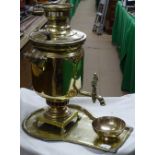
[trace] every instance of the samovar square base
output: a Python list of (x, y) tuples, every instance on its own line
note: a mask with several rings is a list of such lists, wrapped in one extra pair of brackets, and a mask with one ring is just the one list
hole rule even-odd
[(60, 119), (62, 118), (58, 119), (51, 119), (51, 120), (45, 117), (43, 116), (45, 115), (39, 115), (38, 117), (38, 121), (44, 123), (54, 126), (55, 126), (62, 129), (62, 130), (66, 128), (65, 127), (75, 119), (79, 119), (78, 112), (74, 110), (70, 110), (70, 114), (69, 117), (68, 117), (65, 119)]
[[(61, 120), (61, 119), (57, 121), (55, 120), (49, 120), (44, 117), (44, 113), (46, 110), (46, 108), (42, 108), (34, 112), (28, 117), (24, 120), (23, 125), (23, 129), (30, 135), (37, 138), (41, 139), (46, 140), (50, 138), (49, 135), (53, 138), (56, 139), (60, 139), (61, 136), (61, 139), (69, 133), (71, 129), (75, 126), (80, 119), (80, 118), (77, 111), (72, 109), (70, 110), (71, 112), (70, 116), (65, 120)], [(46, 136), (47, 134), (47, 138)]]

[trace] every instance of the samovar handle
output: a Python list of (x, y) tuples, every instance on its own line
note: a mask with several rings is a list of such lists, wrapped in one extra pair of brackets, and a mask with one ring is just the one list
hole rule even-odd
[(26, 52), (22, 55), (29, 60), (31, 60), (29, 61), (33, 64), (36, 64), (40, 69), (44, 71), (46, 67), (46, 63), (48, 59), (49, 58), (45, 57), (47, 56), (42, 53), (34, 49), (34, 50), (31, 51), (33, 52)]
[(28, 58), (31, 62), (36, 63), (43, 61), (46, 61), (47, 59), (47, 57), (42, 53), (34, 49), (34, 50), (31, 51), (33, 52), (26, 52), (23, 54), (25, 58)]

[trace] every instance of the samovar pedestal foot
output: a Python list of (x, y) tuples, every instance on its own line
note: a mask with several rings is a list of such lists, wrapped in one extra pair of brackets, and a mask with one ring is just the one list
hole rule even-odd
[[(49, 140), (54, 137), (56, 139), (58, 139), (61, 135), (61, 137), (66, 136), (69, 132), (77, 123), (80, 119), (80, 118), (77, 111), (69, 108), (66, 104), (63, 106), (55, 106), (55, 104), (51, 105), (51, 103), (49, 107), (38, 110), (33, 113), (27, 118), (24, 120), (23, 124), (23, 128), (30, 136), (35, 137), (39, 139), (45, 140)], [(50, 137), (49, 135), (50, 133)]]

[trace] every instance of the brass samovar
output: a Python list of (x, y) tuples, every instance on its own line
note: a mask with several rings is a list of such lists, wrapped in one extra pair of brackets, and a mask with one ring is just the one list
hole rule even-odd
[[(101, 105), (105, 105), (104, 100), (101, 96), (97, 95), (96, 88), (98, 78), (96, 74), (94, 74), (92, 82), (92, 92), (87, 92), (82, 90), (83, 78), (84, 52), (82, 46), (86, 39), (86, 34), (82, 32), (77, 30), (71, 29), (69, 17), (71, 5), (67, 3), (63, 4), (43, 4), (44, 13), (48, 20), (48, 21), (44, 28), (35, 31), (30, 34), (30, 40), (33, 46), (33, 50), (30, 52), (24, 55), (31, 60), (32, 78), (32, 82), (34, 90), (42, 97), (46, 99), (46, 103), (48, 104), (48, 107), (31, 115), (31, 121), (30, 117), (26, 118), (23, 124), (24, 130), (32, 136), (42, 139), (45, 139), (45, 133), (40, 131), (47, 129), (50, 133), (55, 132), (62, 135), (69, 131), (71, 127), (73, 127), (80, 118), (77, 110), (70, 109), (68, 105), (69, 99), (78, 95), (79, 94), (92, 97), (93, 103), (98, 99)], [(35, 122), (32, 126), (32, 121)]]

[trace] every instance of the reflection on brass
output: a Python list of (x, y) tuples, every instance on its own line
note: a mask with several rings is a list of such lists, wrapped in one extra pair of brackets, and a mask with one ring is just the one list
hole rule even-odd
[(92, 127), (92, 122), (95, 118), (86, 110), (79, 106), (74, 105), (69, 105), (69, 99), (78, 95), (79, 94), (91, 97), (93, 102), (95, 102), (97, 98), (101, 105), (105, 105), (104, 98), (97, 94), (97, 84), (98, 78), (96, 74), (94, 74), (92, 82), (92, 92), (82, 91), (83, 79), (84, 51), (82, 46), (86, 39), (86, 34), (80, 31), (71, 29), (69, 21), (70, 8), (71, 6), (67, 3), (63, 4), (59, 4), (43, 3), (42, 6), (43, 11), (48, 20), (47, 24), (41, 30), (36, 30), (30, 34), (30, 40), (33, 46), (33, 50), (31, 52), (25, 53), (25, 57), (27, 57), (31, 62), (32, 81), (33, 87), (37, 94), (41, 96), (46, 99), (46, 103), (49, 104), (47, 108), (39, 110), (33, 113), (27, 118), (23, 121), (23, 127), (26, 132), (32, 136), (44, 140), (62, 140), (85, 145), (107, 151), (117, 150), (121, 144), (125, 141), (130, 133), (130, 129), (124, 129), (122, 134), (119, 137), (117, 142), (110, 144), (110, 148), (106, 149), (103, 143), (94, 131)]
[(115, 117), (109, 116), (105, 116), (103, 117), (102, 117), (95, 119), (92, 123), (93, 128), (95, 132), (99, 135), (100, 138), (107, 140), (111, 139), (115, 139), (122, 133), (126, 126), (126, 124), (122, 119)]
[(55, 127), (47, 125), (46, 123), (39, 123), (38, 118), (38, 117), (43, 116), (43, 115), (47, 108), (38, 110), (33, 113), (27, 118), (25, 120), (23, 124), (23, 127), (26, 132), (30, 135), (37, 138), (47, 141), (64, 141), (83, 145), (91, 147), (97, 149), (110, 152), (116, 152), (124, 143), (127, 139), (131, 133), (133, 129), (129, 127), (125, 127), (122, 133), (116, 138), (112, 141), (108, 141), (101, 139), (103, 138), (98, 137), (97, 133), (93, 130), (92, 125), (93, 120), (97, 119), (90, 113), (85, 109), (80, 106), (76, 105), (71, 105), (71, 104), (67, 107), (69, 107), (71, 111), (77, 111), (79, 116), (80, 117), (71, 122), (65, 127), (63, 132), (59, 129)]

